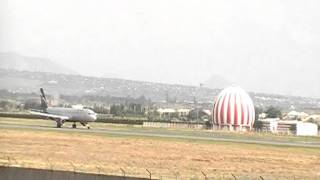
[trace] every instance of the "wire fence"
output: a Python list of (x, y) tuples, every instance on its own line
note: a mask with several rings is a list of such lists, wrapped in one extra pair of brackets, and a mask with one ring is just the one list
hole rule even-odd
[[(61, 168), (58, 164), (53, 162), (50, 158), (46, 159), (45, 166), (39, 169), (51, 170), (52, 171), (65, 171), (77, 173), (90, 173), (94, 174), (101, 175), (113, 176), (122, 177), (126, 179), (135, 178), (150, 179), (163, 179), (182, 180), (186, 179), (195, 180), (199, 179), (203, 180), (224, 179), (234, 180), (251, 179), (263, 180), (268, 179), (281, 179), (279, 176), (275, 177), (267, 175), (251, 174), (240, 174), (224, 172), (220, 172), (216, 171), (214, 174), (212, 171), (204, 170), (193, 170), (192, 173), (185, 173), (174, 169), (168, 170), (165, 174), (156, 169), (150, 168), (139, 168), (140, 172), (129, 170), (123, 167), (116, 168), (111, 170), (106, 168), (104, 165), (97, 161), (95, 168), (88, 168), (83, 164), (78, 164), (73, 162), (69, 162), (64, 164), (65, 169)], [(20, 161), (10, 156), (2, 155), (0, 158), (0, 167), (8, 167), (29, 168), (30, 166), (26, 162)], [(301, 179), (301, 177), (291, 176), (285, 176), (281, 178), (283, 179)]]

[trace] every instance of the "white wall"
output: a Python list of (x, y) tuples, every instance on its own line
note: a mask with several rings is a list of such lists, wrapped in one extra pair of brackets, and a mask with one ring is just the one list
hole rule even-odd
[(317, 124), (311, 123), (307, 123), (299, 122), (298, 124), (297, 122), (296, 135), (301, 136), (317, 136), (318, 134), (318, 128)]

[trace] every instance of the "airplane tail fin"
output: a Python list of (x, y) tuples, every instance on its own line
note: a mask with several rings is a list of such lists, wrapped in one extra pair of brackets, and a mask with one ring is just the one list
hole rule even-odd
[(42, 110), (44, 110), (45, 111), (48, 107), (47, 99), (46, 98), (43, 88), (40, 88), (40, 91), (41, 95), (40, 94), (41, 102), (41, 106)]

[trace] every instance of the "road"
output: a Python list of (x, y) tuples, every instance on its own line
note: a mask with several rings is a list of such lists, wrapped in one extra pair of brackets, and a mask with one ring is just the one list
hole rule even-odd
[(271, 139), (266, 140), (262, 139), (246, 139), (235, 137), (230, 137), (221, 135), (217, 135), (208, 133), (187, 133), (180, 131), (175, 131), (163, 129), (155, 128), (155, 130), (141, 128), (131, 129), (126, 129), (106, 127), (102, 128), (96, 127), (89, 130), (83, 128), (77, 129), (67, 128), (69, 127), (61, 128), (55, 128), (51, 126), (46, 125), (18, 124), (7, 124), (0, 122), (0, 129), (19, 129), (42, 130), (46, 131), (69, 132), (89, 133), (96, 134), (94, 133), (109, 135), (126, 136), (147, 137), (166, 138), (170, 138), (190, 140), (213, 141), (238, 143), (257, 144), (279, 146), (307, 147), (310, 148), (320, 148), (320, 140), (312, 141), (296, 141), (292, 142), (284, 140), (279, 139), (269, 140)]

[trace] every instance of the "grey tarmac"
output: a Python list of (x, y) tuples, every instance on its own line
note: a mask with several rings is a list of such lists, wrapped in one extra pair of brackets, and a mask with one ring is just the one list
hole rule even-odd
[(129, 136), (144, 137), (169, 138), (181, 139), (190, 140), (210, 141), (227, 142), (235, 143), (258, 144), (264, 145), (283, 146), (301, 147), (314, 148), (320, 148), (320, 142), (305, 142), (301, 141), (297, 142), (276, 141), (266, 140), (255, 140), (247, 139), (249, 140), (226, 137), (216, 137), (213, 135), (208, 137), (208, 136), (199, 135), (195, 136), (189, 135), (183, 135), (175, 133), (168, 131), (160, 131), (156, 132), (148, 131), (143, 131), (127, 130), (108, 128), (93, 128), (89, 130), (87, 129), (75, 129), (66, 127), (62, 128), (56, 128), (48, 126), (26, 125), (8, 124), (4, 124), (0, 123), (0, 129), (21, 129), (21, 130), (25, 129), (36, 130), (68, 132), (73, 132), (84, 133), (91, 134), (89, 133), (96, 134), (94, 133), (109, 135)]

